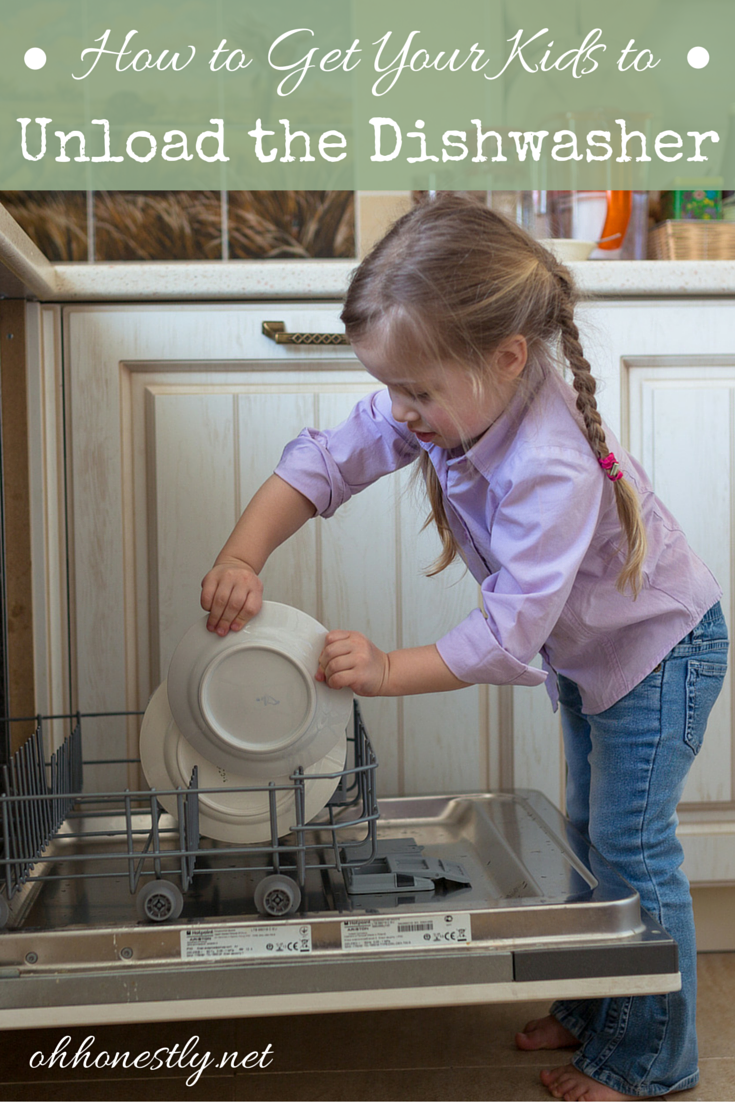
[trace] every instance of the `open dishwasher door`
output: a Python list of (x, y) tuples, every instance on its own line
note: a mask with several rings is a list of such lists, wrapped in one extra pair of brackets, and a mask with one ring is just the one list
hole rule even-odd
[[(197, 871), (179, 917), (152, 924), (138, 920), (125, 875), (74, 879), (74, 848), (115, 845), (94, 820), (77, 822), (73, 840), (60, 834), (44, 859), (56, 866), (55, 878), (14, 898), (7, 927), (0, 935), (0, 1027), (165, 1020), (639, 994), (678, 990), (677, 943), (640, 908), (638, 896), (582, 838), (539, 792), (516, 791), (382, 800), (368, 865), (350, 872), (318, 861), (305, 866), (299, 909), (281, 918), (259, 913), (255, 900), (262, 875), (225, 847), (200, 842)], [(340, 840), (349, 849), (350, 827)]]

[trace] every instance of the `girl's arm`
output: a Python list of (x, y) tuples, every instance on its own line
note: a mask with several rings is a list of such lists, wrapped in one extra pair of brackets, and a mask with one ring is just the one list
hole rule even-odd
[(469, 683), (459, 680), (448, 668), (434, 644), (384, 653), (359, 632), (334, 631), (327, 634), (326, 645), (321, 656), (317, 680), (326, 681), (330, 688), (350, 688), (360, 696), (398, 696), (452, 690), (467, 687)]
[(293, 534), (309, 519), (318, 513), (326, 517), (331, 516), (343, 502), (385, 474), (405, 466), (416, 458), (420, 447), (405, 426), (392, 420), (390, 398), (387, 392), (377, 392), (358, 402), (344, 423), (332, 430), (321, 431), (306, 429), (285, 448), (276, 474), (267, 480), (253, 498), (202, 584), (201, 606), (210, 613), (207, 628), (224, 636), (231, 630), (239, 630), (261, 609), (262, 585), (257, 576), (273, 550)]
[(277, 475), (272, 475), (254, 495), (218, 556), (213, 567), (202, 581), (201, 606), (210, 613), (206, 628), (223, 636), (229, 631), (241, 629), (261, 608), (263, 587), (258, 575), (272, 552), (316, 514), (315, 504)]

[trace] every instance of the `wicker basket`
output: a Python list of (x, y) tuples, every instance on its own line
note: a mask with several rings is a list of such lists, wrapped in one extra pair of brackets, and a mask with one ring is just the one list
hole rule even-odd
[(701, 220), (668, 220), (650, 230), (648, 236), (648, 259), (667, 260), (699, 260), (703, 259), (716, 260), (728, 260), (735, 259), (735, 222)]

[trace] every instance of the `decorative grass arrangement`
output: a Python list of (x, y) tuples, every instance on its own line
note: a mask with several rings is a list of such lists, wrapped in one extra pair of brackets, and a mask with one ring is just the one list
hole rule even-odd
[[(354, 257), (355, 253), (354, 196), (352, 191), (237, 191), (227, 193), (227, 251), (222, 246), (223, 214), (222, 193), (218, 191), (92, 192), (94, 223), (94, 261), (160, 261), (237, 259)], [(88, 261), (87, 192), (0, 192), (0, 201), (48, 258), (54, 262)]]
[(94, 192), (95, 256), (96, 261), (147, 261), (220, 259), (222, 255), (221, 195), (219, 191), (191, 191), (121, 192)]
[(229, 191), (229, 254), (232, 259), (261, 258), (347, 258), (355, 256), (354, 195), (353, 191)]
[(52, 262), (83, 261), (88, 260), (87, 196), (85, 191), (2, 191), (0, 195), (0, 202), (45, 255)]

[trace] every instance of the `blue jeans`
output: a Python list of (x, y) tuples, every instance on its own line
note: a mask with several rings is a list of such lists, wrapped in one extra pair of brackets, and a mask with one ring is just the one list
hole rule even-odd
[(571, 1062), (587, 1075), (626, 1095), (654, 1096), (690, 1088), (698, 1082), (695, 1018), (696, 990), (696, 950), (691, 898), (687, 879), (680, 868), (684, 856), (676, 835), (676, 810), (689, 769), (701, 745), (709, 713), (721, 689), (727, 662), (727, 628), (718, 602), (643, 681), (606, 711), (595, 715), (584, 714), (577, 685), (559, 674), (561, 715), (567, 764), (567, 813), (570, 820), (639, 893), (642, 905), (678, 942), (682, 991), (660, 995), (558, 1001), (550, 1012), (582, 1042)]

